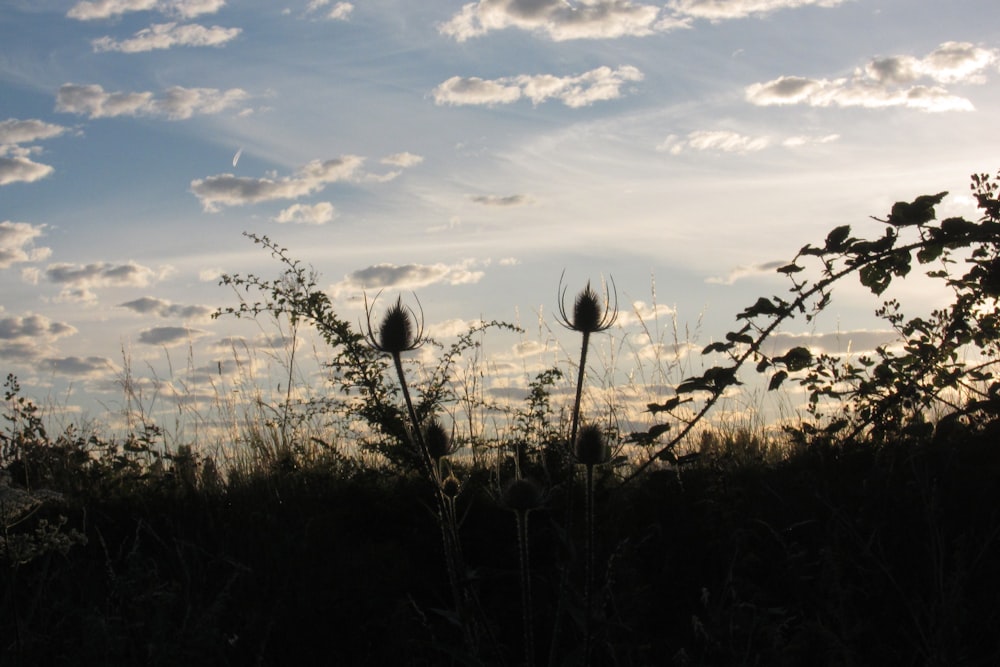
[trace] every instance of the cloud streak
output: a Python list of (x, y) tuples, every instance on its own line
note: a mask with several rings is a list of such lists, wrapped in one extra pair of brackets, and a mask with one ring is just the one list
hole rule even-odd
[(67, 13), (68, 18), (85, 21), (114, 18), (130, 12), (147, 11), (154, 11), (165, 15), (178, 16), (185, 19), (216, 12), (226, 4), (225, 0), (95, 0), (77, 2)]
[(472, 260), (465, 260), (454, 264), (413, 264), (397, 265), (385, 263), (370, 266), (350, 273), (340, 282), (331, 287), (331, 291), (336, 295), (365, 290), (398, 289), (412, 289), (440, 283), (451, 285), (473, 284), (479, 282), (485, 273), (474, 269), (476, 262)]
[(876, 108), (899, 107), (916, 109), (928, 112), (971, 111), (975, 108), (969, 99), (952, 94), (940, 84), (965, 83), (985, 83), (987, 73), (1000, 59), (1000, 50), (982, 48), (966, 42), (945, 42), (923, 59), (905, 55), (875, 58), (854, 72), (852, 76), (832, 79), (818, 79), (785, 75), (769, 81), (753, 84), (745, 89), (746, 98), (750, 103), (760, 106), (795, 105)]
[(572, 108), (588, 106), (596, 102), (616, 99), (621, 96), (621, 89), (626, 83), (641, 81), (644, 77), (641, 71), (634, 67), (626, 65), (613, 69), (603, 66), (579, 75), (561, 77), (548, 74), (507, 77), (487, 81), (477, 77), (452, 77), (437, 86), (432, 93), (437, 105), (483, 105), (490, 106), (513, 103), (523, 98), (530, 99), (535, 106), (552, 99), (560, 101), (565, 105)]
[(167, 49), (177, 46), (200, 47), (220, 47), (237, 37), (243, 30), (239, 28), (226, 28), (219, 26), (206, 27), (196, 24), (180, 24), (171, 21), (170, 23), (154, 24), (135, 33), (132, 38), (118, 41), (106, 36), (91, 41), (94, 52), (109, 52), (136, 53)]
[(182, 305), (173, 303), (169, 301), (153, 297), (142, 297), (142, 298), (118, 304), (118, 307), (125, 308), (141, 315), (153, 315), (163, 318), (177, 318), (186, 320), (199, 319), (206, 319), (214, 312), (214, 308), (202, 305)]
[(170, 120), (184, 120), (196, 115), (216, 114), (233, 107), (247, 99), (248, 95), (243, 89), (235, 88), (224, 91), (212, 88), (187, 88), (176, 86), (168, 88), (159, 98), (151, 92), (107, 92), (99, 84), (84, 84), (66, 83), (61, 86), (57, 94), (56, 111), (84, 115), (92, 119), (125, 116), (145, 116), (164, 117)]

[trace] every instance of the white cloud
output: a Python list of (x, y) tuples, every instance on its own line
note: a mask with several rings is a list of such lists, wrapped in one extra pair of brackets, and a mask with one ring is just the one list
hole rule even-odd
[(33, 359), (46, 352), (57, 339), (75, 334), (78, 330), (66, 323), (52, 321), (42, 315), (30, 314), (0, 318), (0, 353), (7, 361), (21, 360), (25, 361)]
[[(977, 47), (971, 43), (946, 42), (922, 59), (906, 55), (876, 58), (854, 72), (854, 76), (834, 79), (816, 79), (794, 76), (782, 76), (767, 82), (756, 83), (746, 88), (746, 100), (760, 106), (804, 104), (820, 107), (830, 106), (875, 108), (896, 107), (913, 108), (929, 112), (970, 111), (975, 108), (970, 100), (953, 94), (941, 86), (927, 84), (984, 83), (987, 70), (1000, 60), (1000, 50)], [(929, 83), (917, 83), (924, 78)]]
[(0, 146), (15, 144), (29, 143), (51, 138), (58, 136), (67, 131), (66, 127), (41, 121), (36, 119), (21, 120), (15, 119), (0, 121)]
[(814, 144), (823, 144), (830, 143), (840, 140), (840, 134), (829, 134), (816, 136), (802, 135), (788, 137), (781, 142), (784, 147), (793, 148)]
[(16, 263), (21, 263), (39, 261), (48, 257), (51, 253), (51, 249), (46, 247), (32, 247), (35, 239), (42, 235), (44, 225), (32, 225), (28, 223), (4, 221), (0, 223), (0, 269), (8, 268)]
[(243, 31), (239, 28), (226, 28), (219, 26), (206, 27), (198, 24), (181, 24), (171, 23), (154, 24), (135, 33), (133, 38), (117, 41), (107, 36), (92, 40), (93, 51), (99, 52), (116, 51), (126, 53), (135, 53), (166, 49), (176, 46), (210, 46), (219, 47), (235, 38)]
[(364, 159), (358, 156), (349, 155), (325, 161), (315, 160), (303, 166), (292, 176), (282, 178), (270, 177), (260, 178), (240, 177), (227, 173), (192, 181), (191, 190), (198, 197), (206, 211), (214, 212), (225, 206), (236, 206), (280, 199), (293, 199), (311, 194), (323, 189), (328, 184), (340, 181), (358, 179)]
[(684, 140), (671, 134), (657, 149), (676, 155), (688, 150), (736, 153), (740, 154), (759, 151), (768, 147), (770, 143), (769, 137), (752, 137), (729, 131), (712, 131), (703, 130), (691, 132)]
[(476, 263), (472, 260), (465, 260), (451, 265), (440, 263), (429, 265), (415, 264), (397, 265), (386, 263), (374, 265), (353, 272), (345, 276), (344, 280), (332, 286), (331, 291), (336, 295), (365, 290), (398, 289), (413, 289), (439, 283), (456, 285), (477, 283), (485, 273), (474, 269)]
[(144, 11), (156, 11), (163, 14), (179, 16), (183, 18), (191, 18), (204, 14), (214, 13), (226, 5), (225, 0), (95, 0), (77, 2), (67, 13), (67, 17), (83, 21), (113, 18), (129, 12)]
[(221, 90), (210, 88), (186, 88), (175, 86), (167, 89), (162, 97), (156, 98), (152, 92), (105, 92), (102, 86), (95, 84), (87, 85), (68, 83), (61, 86), (57, 95), (56, 111), (85, 115), (92, 119), (122, 116), (163, 116), (171, 120), (187, 119), (196, 114), (217, 114), (248, 98), (247, 93), (240, 89)]
[(631, 309), (620, 309), (616, 323), (621, 326), (628, 326), (634, 324), (648, 323), (653, 322), (661, 318), (673, 315), (674, 309), (669, 306), (660, 303), (654, 304), (648, 304), (644, 301), (636, 300), (631, 305)]
[(670, 0), (668, 7), (679, 14), (694, 18), (705, 19), (713, 21), (744, 18), (753, 15), (764, 14), (779, 10), (807, 6), (832, 7), (841, 4), (845, 0)]
[(595, 102), (620, 98), (623, 84), (643, 80), (643, 74), (634, 66), (622, 66), (613, 70), (609, 67), (603, 66), (579, 75), (562, 77), (547, 74), (537, 75), (522, 75), (491, 80), (486, 80), (476, 77), (452, 77), (435, 88), (433, 94), (437, 105), (491, 105), (514, 103), (523, 96), (531, 100), (533, 104), (538, 105), (550, 99), (557, 99), (572, 108), (587, 106)]
[(512, 207), (524, 205), (530, 203), (531, 199), (524, 195), (516, 194), (514, 195), (475, 195), (469, 198), (474, 202), (485, 206), (496, 207)]
[(384, 157), (379, 161), (383, 164), (404, 168), (415, 166), (423, 162), (424, 157), (407, 152), (401, 152)]
[(556, 41), (575, 39), (602, 39), (649, 35), (656, 31), (684, 27), (686, 22), (669, 18), (660, 19), (660, 10), (657, 6), (633, 3), (628, 0), (581, 0), (573, 4), (564, 0), (479, 0), (463, 6), (461, 10), (439, 28), (440, 32), (461, 42), (472, 37), (481, 36), (491, 31), (513, 28), (541, 33)]
[(320, 202), (314, 205), (295, 204), (281, 211), (273, 220), (279, 223), (293, 223), (319, 225), (324, 224), (333, 220), (335, 213), (333, 205), (328, 202)]
[(331, 9), (327, 16), (328, 19), (333, 20), (341, 20), (345, 21), (349, 19), (350, 15), (354, 9), (354, 5), (348, 2), (337, 2)]
[(143, 344), (170, 347), (192, 341), (207, 334), (207, 332), (197, 329), (187, 327), (167, 326), (144, 329), (139, 332), (139, 342)]

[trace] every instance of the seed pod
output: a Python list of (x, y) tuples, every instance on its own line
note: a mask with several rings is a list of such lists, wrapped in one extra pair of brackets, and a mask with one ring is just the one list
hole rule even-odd
[(453, 472), (450, 472), (448, 476), (441, 482), (441, 486), (442, 492), (447, 498), (452, 499), (456, 498), (459, 494), (461, 490), (461, 484), (459, 479), (455, 476)]
[(591, 424), (585, 426), (581, 429), (576, 442), (575, 451), (576, 458), (579, 463), (590, 466), (603, 464), (609, 461), (611, 452), (606, 440), (605, 435), (599, 426)]
[(516, 479), (506, 486), (503, 496), (503, 502), (506, 507), (516, 512), (527, 512), (537, 508), (541, 505), (542, 499), (542, 495), (540, 489), (532, 480), (526, 479)]
[(447, 432), (440, 422), (436, 418), (432, 418), (424, 428), (424, 443), (431, 458), (436, 461), (452, 453), (452, 443)]

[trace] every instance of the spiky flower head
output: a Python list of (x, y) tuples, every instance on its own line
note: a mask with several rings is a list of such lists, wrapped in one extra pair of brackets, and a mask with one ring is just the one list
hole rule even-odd
[(441, 490), (445, 497), (454, 500), (459, 494), (462, 486), (460, 480), (455, 476), (453, 471), (449, 471), (449, 475), (441, 481)]
[(537, 508), (542, 504), (542, 495), (541, 491), (536, 483), (529, 479), (518, 478), (509, 483), (503, 493), (503, 502), (506, 507), (516, 512), (528, 512)]
[(581, 428), (575, 444), (575, 456), (579, 463), (590, 466), (603, 464), (609, 461), (611, 452), (604, 433), (600, 427), (592, 423)]
[(446, 456), (450, 455), (453, 451), (453, 445), (448, 433), (436, 417), (430, 420), (424, 427), (423, 432), (424, 442), (430, 457), (436, 461)]
[[(610, 328), (616, 320), (618, 313), (616, 292), (613, 279), (610, 293), (605, 283), (603, 297), (596, 292), (588, 281), (585, 288), (576, 295), (571, 313), (566, 310), (566, 294), (567, 288), (562, 287), (562, 275), (559, 284), (559, 312), (561, 324), (569, 329), (583, 333), (596, 333)], [(615, 299), (612, 305), (612, 293)]]
[(380, 351), (391, 354), (398, 354), (416, 349), (423, 344), (423, 319), (422, 315), (418, 318), (413, 309), (403, 304), (401, 296), (397, 297), (397, 301), (387, 309), (377, 327), (377, 332), (372, 329), (372, 318), (376, 296), (370, 308), (365, 297), (365, 303), (367, 326), (366, 338), (371, 346)]

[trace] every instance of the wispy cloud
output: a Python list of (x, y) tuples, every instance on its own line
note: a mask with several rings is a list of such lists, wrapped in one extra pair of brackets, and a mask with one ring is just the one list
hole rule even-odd
[(335, 211), (333, 205), (328, 202), (320, 202), (313, 205), (295, 204), (281, 211), (274, 219), (275, 222), (317, 225), (322, 225), (334, 219)]
[(33, 182), (41, 179), (51, 174), (54, 170), (51, 166), (39, 163), (23, 156), (7, 157), (0, 155), (0, 186), (18, 182)]
[(135, 53), (167, 49), (177, 46), (201, 47), (206, 46), (219, 47), (234, 39), (243, 31), (239, 28), (227, 28), (219, 26), (208, 27), (196, 24), (180, 24), (171, 21), (170, 23), (154, 24), (135, 33), (133, 37), (119, 41), (107, 36), (92, 40), (93, 51), (100, 52), (116, 51), (126, 53)]
[(514, 103), (523, 97), (538, 105), (553, 98), (572, 108), (587, 106), (595, 102), (616, 99), (621, 96), (621, 89), (627, 83), (643, 80), (643, 73), (635, 67), (626, 65), (613, 69), (603, 66), (579, 75), (561, 77), (547, 74), (535, 75), (523, 75), (487, 80), (476, 77), (451, 77), (435, 88), (433, 94), (436, 105), (493, 105)]
[(777, 269), (788, 263), (785, 261), (772, 261), (763, 263), (736, 267), (725, 276), (707, 278), (705, 282), (711, 284), (732, 285), (737, 281), (742, 279), (759, 275), (774, 275)]
[(5, 269), (17, 263), (35, 262), (43, 260), (50, 256), (52, 250), (47, 247), (34, 247), (34, 240), (43, 234), (44, 225), (34, 225), (22, 222), (2, 221), (0, 225), (0, 269)]
[(970, 111), (975, 108), (970, 100), (953, 94), (939, 84), (964, 83), (984, 83), (987, 73), (1000, 59), (1000, 51), (962, 42), (946, 42), (922, 59), (906, 55), (875, 58), (846, 78), (818, 79), (795, 76), (782, 76), (767, 82), (753, 84), (746, 89), (746, 100), (760, 106), (804, 104), (819, 107), (831, 106), (876, 108), (897, 107), (913, 108), (929, 112)]
[(685, 138), (681, 138), (675, 135), (669, 135), (657, 149), (676, 155), (688, 150), (734, 153), (746, 153), (759, 151), (768, 147), (770, 143), (769, 137), (753, 137), (730, 131), (713, 131), (701, 130), (692, 132)]
[(186, 88), (178, 86), (169, 87), (159, 98), (151, 92), (107, 92), (98, 84), (87, 85), (68, 83), (61, 86), (57, 94), (56, 111), (85, 115), (92, 119), (122, 116), (163, 116), (170, 120), (184, 120), (198, 114), (217, 114), (248, 99), (248, 95), (244, 90), (236, 88), (223, 91), (212, 88)]
[(572, 4), (564, 0), (479, 0), (463, 6), (461, 10), (439, 28), (440, 32), (461, 42), (496, 30), (514, 28), (543, 34), (555, 41), (578, 39), (605, 39), (629, 36), (643, 36), (659, 31), (683, 27), (688, 24), (682, 19), (661, 16), (660, 8), (654, 5), (638, 4), (625, 0), (586, 0)]
[(21, 120), (17, 119), (0, 120), (0, 146), (30, 143), (55, 137), (64, 133), (69, 129), (63, 126), (46, 122), (36, 119)]
[(96, 377), (101, 376), (116, 368), (113, 362), (106, 357), (96, 356), (81, 357), (77, 356), (51, 357), (40, 360), (42, 367), (54, 373), (79, 377)]
[[(355, 8), (353, 4), (348, 2), (337, 2), (325, 12), (324, 17), (329, 20), (347, 21)], [(315, 13), (330, 6), (332, 0), (312, 0), (307, 7), (306, 12), (308, 14)]]
[(94, 0), (77, 2), (67, 13), (67, 17), (83, 21), (113, 18), (127, 13), (141, 11), (153, 11), (168, 15), (174, 15), (183, 18), (191, 18), (204, 14), (214, 14), (226, 4), (225, 0)]
[(291, 176), (279, 178), (275, 176), (262, 178), (240, 177), (227, 173), (192, 181), (191, 190), (199, 199), (206, 211), (215, 212), (224, 206), (236, 206), (280, 199), (294, 199), (320, 191), (329, 184), (340, 181), (356, 180), (362, 177), (363, 157), (347, 155), (324, 161), (314, 160), (301, 167)]
[(523, 205), (530, 203), (531, 199), (525, 195), (518, 194), (512, 195), (476, 195), (470, 196), (471, 201), (485, 206), (496, 207), (514, 207)]
[(422, 156), (406, 152), (400, 152), (385, 157), (380, 160), (380, 163), (391, 166), (405, 168), (415, 166), (422, 163), (424, 159)]
[(671, 0), (668, 4), (669, 8), (678, 14), (694, 18), (703, 19), (714, 21), (745, 18), (752, 15), (760, 15), (784, 9), (796, 8), (806, 6), (833, 7), (841, 4), (846, 0)]
[(173, 303), (169, 301), (153, 297), (142, 297), (142, 298), (118, 304), (118, 306), (143, 315), (153, 315), (163, 318), (177, 318), (187, 320), (202, 320), (207, 318), (214, 312), (214, 308), (203, 305), (182, 305)]

